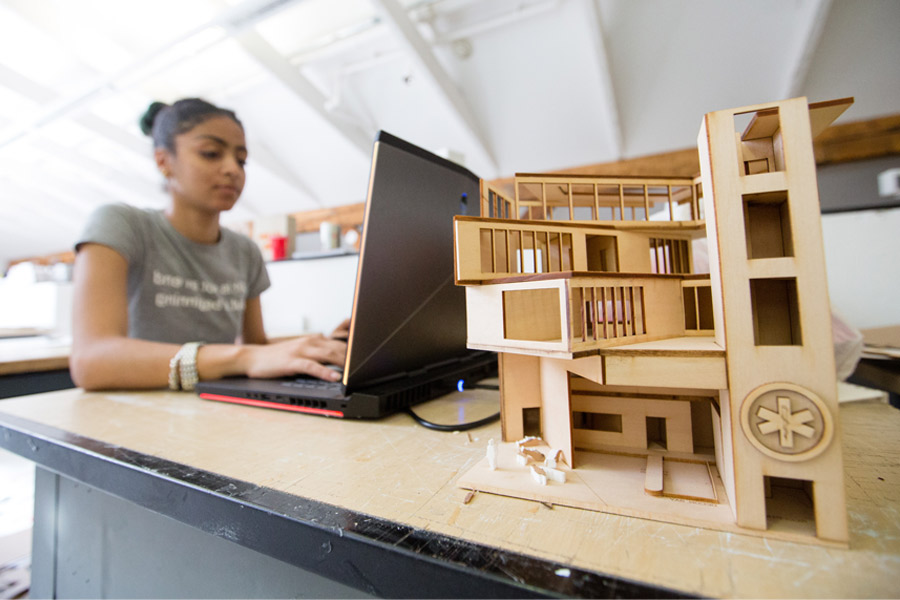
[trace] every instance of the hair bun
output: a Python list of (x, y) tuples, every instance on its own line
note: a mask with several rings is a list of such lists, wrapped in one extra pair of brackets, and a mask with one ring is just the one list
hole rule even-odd
[(158, 114), (169, 105), (162, 102), (156, 101), (150, 104), (150, 105), (142, 116), (139, 121), (140, 128), (143, 133), (148, 136), (152, 135), (153, 125)]

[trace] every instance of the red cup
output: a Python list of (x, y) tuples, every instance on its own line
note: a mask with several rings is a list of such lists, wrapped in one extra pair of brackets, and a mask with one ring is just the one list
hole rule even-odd
[(284, 259), (286, 254), (287, 238), (283, 236), (273, 236), (270, 240), (271, 244), (272, 260), (279, 260)]

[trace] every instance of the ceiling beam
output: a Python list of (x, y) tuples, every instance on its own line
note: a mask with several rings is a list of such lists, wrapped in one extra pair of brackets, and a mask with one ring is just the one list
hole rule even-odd
[(61, 230), (69, 233), (79, 231), (83, 225), (83, 221), (72, 216), (79, 216), (80, 210), (73, 210), (68, 206), (61, 210), (57, 202), (58, 198), (51, 193), (21, 185), (17, 182), (6, 180), (3, 185), (5, 199), (14, 211), (18, 207), (28, 216), (35, 229), (46, 235), (48, 231), (53, 231), (54, 238)]
[(807, 4), (802, 4), (800, 9), (803, 13), (795, 38), (795, 46), (787, 58), (787, 65), (782, 97), (787, 98), (792, 98), (802, 95), (802, 91), (805, 84), (812, 61), (813, 55), (817, 48), (823, 32), (831, 6), (833, 0), (815, 0)]
[[(151, 147), (147, 140), (105, 120), (91, 113), (84, 113), (74, 117), (74, 121), (91, 132), (149, 161), (152, 157)], [(32, 80), (26, 76), (0, 64), (0, 84), (28, 99), (38, 104), (45, 105), (59, 100), (60, 96), (49, 88)], [(253, 162), (277, 176), (300, 193), (308, 196), (318, 203), (308, 186), (289, 169), (272, 153), (254, 143)], [(69, 153), (70, 162), (78, 163), (75, 153)], [(64, 156), (56, 151), (53, 156), (60, 161)], [(367, 143), (365, 151), (368, 156), (370, 150)]]
[(623, 137), (619, 112), (616, 100), (613, 79), (609, 59), (607, 46), (600, 13), (596, 0), (581, 0), (586, 16), (586, 21), (593, 50), (593, 54), (597, 68), (597, 77), (601, 92), (598, 103), (599, 113), (603, 121), (605, 137), (612, 156), (614, 160), (620, 160), (623, 154)]
[(417, 66), (419, 71), (430, 81), (445, 100), (465, 129), (471, 139), (486, 157), (492, 169), (496, 172), (498, 168), (496, 159), (476, 119), (464, 97), (435, 56), (429, 44), (422, 36), (403, 8), (394, 0), (372, 0), (373, 4), (378, 8), (387, 26), (395, 35)]
[[(58, 173), (57, 178), (63, 180), (67, 177), (78, 181), (69, 181), (64, 185), (74, 185), (89, 181), (98, 189), (105, 190), (111, 199), (137, 204), (146, 203), (147, 198), (155, 198), (160, 201), (163, 197), (159, 183), (133, 170), (126, 174), (108, 165), (41, 136), (34, 138), (31, 146), (49, 160), (60, 162), (69, 166), (75, 177), (71, 177), (65, 173)], [(93, 198), (89, 192), (81, 196), (74, 194), (65, 199), (68, 203), (83, 204), (78, 198)], [(30, 184), (38, 188), (46, 187), (46, 182), (32, 180)], [(148, 155), (147, 160), (148, 166), (151, 160)]]
[(842, 124), (834, 124), (814, 139), (814, 151), (817, 165), (831, 164), (873, 159), (889, 156), (900, 156), (900, 113), (891, 115)]
[(90, 85), (80, 91), (45, 104), (37, 114), (20, 122), (0, 133), (0, 147), (7, 145), (44, 126), (83, 108), (91, 101), (102, 97), (111, 91), (130, 87), (180, 62), (187, 51), (198, 52), (218, 44), (230, 35), (234, 35), (275, 14), (300, 0), (247, 0), (221, 13), (217, 17), (162, 45), (143, 55), (117, 71), (103, 75)]
[(248, 30), (234, 37), (238, 43), (279, 81), (287, 87), (306, 104), (322, 119), (330, 125), (364, 156), (370, 156), (373, 136), (369, 136), (359, 127), (336, 117), (326, 109), (327, 98), (293, 65), (259, 34), (252, 30)]
[[(138, 136), (128, 132), (91, 113), (85, 113), (75, 117), (75, 121), (90, 131), (131, 151), (143, 157), (150, 157), (148, 145)], [(36, 82), (0, 63), (0, 84), (39, 105), (45, 105), (58, 101), (61, 97), (48, 87)]]
[(53, 101), (57, 99), (58, 95), (48, 87), (41, 84), (1, 63), (0, 64), (0, 85), (15, 92), (20, 95), (38, 104), (45, 104)]

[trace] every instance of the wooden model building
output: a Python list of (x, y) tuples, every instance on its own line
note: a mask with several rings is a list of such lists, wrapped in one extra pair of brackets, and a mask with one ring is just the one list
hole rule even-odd
[[(466, 286), (469, 347), (500, 352), (502, 444), (489, 444), (489, 456), (459, 479), (461, 487), (601, 511), (794, 540), (846, 545), (848, 540), (834, 360), (812, 140), (853, 102), (849, 99), (813, 104), (797, 99), (706, 114), (698, 139), (702, 175), (694, 179), (516, 175), (514, 197), (507, 198), (483, 184), (481, 217), (456, 217), (456, 283)], [(707, 238), (709, 273), (695, 273), (695, 243)]]

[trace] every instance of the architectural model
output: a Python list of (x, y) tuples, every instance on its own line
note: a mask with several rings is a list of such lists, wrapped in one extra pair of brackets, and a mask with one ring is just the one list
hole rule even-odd
[[(516, 175), (514, 195), (505, 195), (483, 183), (481, 216), (455, 218), (456, 284), (466, 286), (469, 347), (499, 352), (503, 443), (490, 445), (490, 455), (459, 479), (460, 487), (594, 510), (785, 539), (846, 546), (848, 540), (833, 347), (812, 139), (852, 104), (852, 99), (810, 104), (803, 98), (706, 114), (697, 140), (702, 173), (696, 179)], [(704, 243), (708, 250), (708, 270), (701, 259)]]

